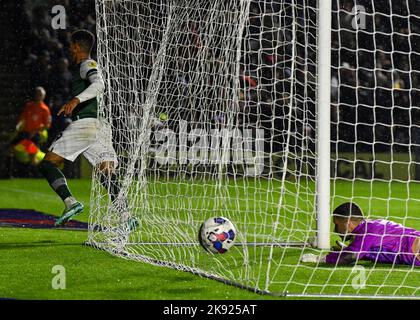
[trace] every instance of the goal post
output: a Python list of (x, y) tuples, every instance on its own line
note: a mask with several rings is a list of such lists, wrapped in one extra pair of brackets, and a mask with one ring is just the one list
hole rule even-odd
[[(284, 0), (268, 1), (246, 0), (96, 0), (98, 65), (107, 87), (99, 102), (99, 116), (104, 125), (112, 128), (112, 138), (119, 162), (116, 171), (121, 189), (119, 198), (128, 200), (128, 213), (139, 221), (138, 229), (121, 228), (121, 208), (112, 203), (99, 181), (99, 172), (93, 171), (88, 242), (94, 246), (124, 258), (182, 270), (261, 293), (315, 297), (401, 297), (420, 298), (420, 269), (413, 265), (402, 265), (394, 260), (383, 263), (373, 259), (358, 259), (351, 265), (302, 262), (302, 256), (309, 253), (317, 257), (324, 256), (339, 237), (331, 228), (331, 210), (345, 202), (358, 202), (367, 219), (386, 219), (420, 230), (420, 109), (417, 104), (420, 99), (420, 12), (414, 0), (393, 1), (369, 0)], [(226, 217), (233, 223), (237, 232), (234, 246), (225, 254), (210, 254), (201, 248), (197, 239), (200, 224), (211, 217)], [(400, 250), (395, 256), (406, 254)]]
[(330, 150), (331, 110), (331, 34), (331, 30), (332, 8), (331, 1), (319, 1), (318, 16), (318, 22), (319, 26), (318, 33), (318, 71), (317, 118), (317, 179), (316, 177), (317, 191), (316, 200), (317, 204), (316, 208), (317, 216), (317, 239), (316, 246), (321, 249), (330, 249), (330, 164), (331, 154)]

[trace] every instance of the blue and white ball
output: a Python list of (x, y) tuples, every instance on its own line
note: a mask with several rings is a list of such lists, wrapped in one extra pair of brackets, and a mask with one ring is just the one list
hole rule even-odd
[(236, 235), (236, 230), (234, 226), (231, 221), (226, 218), (220, 217), (215, 217), (204, 221), (199, 230), (199, 241), (202, 247), (209, 252), (214, 253), (225, 253), (233, 246)]

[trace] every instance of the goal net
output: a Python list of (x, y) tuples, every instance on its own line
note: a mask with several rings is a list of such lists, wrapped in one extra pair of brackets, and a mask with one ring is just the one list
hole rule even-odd
[[(357, 202), (369, 219), (386, 218), (420, 230), (420, 126), (418, 109), (420, 53), (420, 12), (415, 0), (391, 1), (367, 1), (333, 0), (329, 14), (332, 29), (323, 34), (319, 27), (325, 20), (317, 0), (232, 1), (182, 0), (96, 0), (98, 48), (98, 63), (107, 88), (100, 100), (100, 117), (112, 130), (112, 137), (119, 161), (117, 172), (121, 189), (119, 199), (127, 199), (130, 216), (138, 220), (139, 226), (134, 230), (121, 228), (121, 210), (109, 197), (99, 182), (99, 173), (94, 171), (91, 204), (89, 243), (122, 257), (183, 270), (260, 292), (283, 295), (384, 296), (420, 296), (419, 267), (361, 261), (349, 266), (304, 263), (299, 260), (304, 253), (325, 254), (330, 242), (330, 210), (347, 201)], [(235, 246), (225, 254), (210, 254), (199, 246), (198, 231), (201, 223), (211, 217), (226, 217), (236, 225), (237, 235)], [(327, 230), (324, 245), (320, 245), (320, 230)], [(319, 38), (326, 34), (332, 36), (328, 46)], [(337, 234), (331, 233), (331, 246), (338, 238)], [(327, 213), (320, 213), (321, 207), (327, 208)], [(328, 64), (318, 63), (327, 57)]]

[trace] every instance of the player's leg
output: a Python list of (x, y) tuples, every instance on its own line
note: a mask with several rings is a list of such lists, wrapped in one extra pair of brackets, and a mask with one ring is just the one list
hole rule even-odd
[(124, 227), (128, 227), (129, 230), (132, 231), (136, 229), (138, 225), (138, 221), (133, 217), (130, 211), (128, 201), (125, 196), (120, 195), (120, 187), (119, 183), (115, 170), (116, 162), (112, 161), (102, 161), (98, 166), (98, 170), (100, 173), (100, 181), (102, 185), (108, 192), (111, 201), (111, 205), (113, 209), (116, 213), (120, 215), (121, 223)]
[(83, 212), (83, 205), (75, 199), (71, 193), (64, 175), (59, 168), (59, 167), (65, 159), (72, 162), (82, 153), (95, 143), (99, 126), (98, 120), (93, 118), (88, 118), (75, 121), (70, 124), (56, 139), (51, 145), (48, 152), (39, 166), (40, 171), (48, 181), (53, 189), (61, 198), (66, 206), (63, 215), (56, 221), (56, 225), (63, 224), (77, 214)]
[(134, 230), (138, 224), (137, 220), (133, 217), (128, 202), (127, 197), (121, 193), (121, 186), (116, 171), (118, 164), (117, 156), (112, 144), (111, 133), (110, 127), (103, 123), (100, 130), (97, 141), (83, 153), (86, 159), (96, 168), (99, 173), (99, 179), (101, 184), (108, 192), (111, 202), (111, 209), (118, 217), (120, 221), (120, 226), (124, 229), (128, 226), (129, 230)]
[(100, 182), (103, 187), (108, 191), (110, 198), (111, 202), (114, 202), (117, 198), (120, 192), (120, 188), (119, 184), (118, 179), (115, 173), (115, 162), (111, 161), (102, 161), (98, 166), (98, 170), (100, 173)]
[[(120, 185), (117, 176), (115, 172), (116, 162), (110, 160), (106, 160), (97, 164), (97, 172), (99, 172), (101, 185), (107, 190), (111, 203), (112, 209), (120, 214), (121, 221), (126, 221), (129, 215), (128, 202), (126, 198), (120, 194)], [(92, 149), (88, 151), (93, 151)]]
[(65, 206), (65, 209), (62, 216), (56, 221), (56, 225), (62, 225), (74, 216), (82, 212), (84, 208), (82, 204), (75, 199), (70, 190), (67, 184), (67, 180), (62, 172), (58, 167), (64, 162), (64, 158), (52, 152), (47, 152), (44, 158), (41, 162), (38, 167), (40, 171), (49, 183), (51, 187), (63, 201)]

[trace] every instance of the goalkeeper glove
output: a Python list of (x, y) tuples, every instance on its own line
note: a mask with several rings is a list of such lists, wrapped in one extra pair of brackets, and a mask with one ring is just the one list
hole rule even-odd
[(345, 247), (346, 249), (346, 245), (345, 243), (340, 241), (336, 241), (336, 243), (337, 245), (332, 247), (331, 250), (334, 251), (342, 251)]
[(309, 253), (307, 254), (303, 254), (301, 257), (301, 262), (306, 263), (326, 263), (326, 256), (324, 255), (317, 255)]

